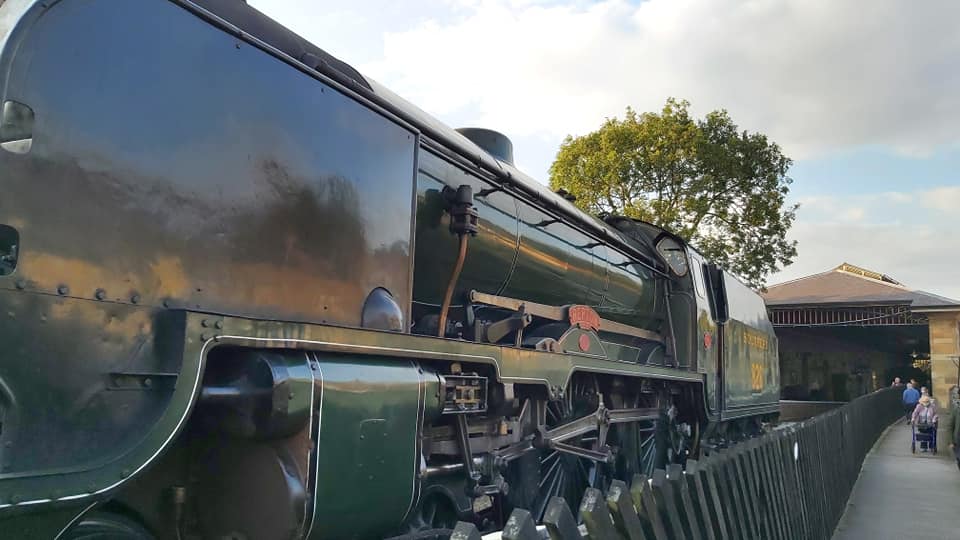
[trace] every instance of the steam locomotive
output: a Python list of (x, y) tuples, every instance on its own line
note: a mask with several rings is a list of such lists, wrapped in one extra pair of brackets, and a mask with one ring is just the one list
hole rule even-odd
[(632, 478), (755, 433), (778, 412), (777, 342), (758, 295), (675, 236), (650, 224), (615, 216), (597, 220), (513, 167), (511, 142), (495, 131), (451, 129), (239, 0), (0, 0), (0, 337), (0, 537), (18, 538), (246, 539), (427, 537), (465, 519), (493, 529), (517, 506), (540, 516), (554, 494), (576, 503), (586, 487)]

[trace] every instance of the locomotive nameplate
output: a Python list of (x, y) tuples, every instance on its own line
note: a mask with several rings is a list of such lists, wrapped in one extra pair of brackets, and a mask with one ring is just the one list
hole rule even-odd
[(567, 317), (570, 324), (578, 326), (583, 329), (587, 330), (600, 331), (601, 320), (598, 313), (590, 307), (582, 305), (570, 305), (567, 311)]

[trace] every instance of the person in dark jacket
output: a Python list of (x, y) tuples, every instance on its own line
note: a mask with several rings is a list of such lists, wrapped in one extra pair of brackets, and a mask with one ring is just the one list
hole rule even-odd
[(919, 391), (914, 387), (913, 383), (908, 383), (907, 388), (903, 391), (902, 400), (906, 416), (907, 416), (907, 423), (910, 423), (910, 418), (921, 396)]
[(948, 425), (947, 433), (950, 438), (950, 447), (954, 454), (959, 469), (960, 467), (960, 387), (955, 385), (951, 389), (950, 393), (951, 401), (951, 413)]

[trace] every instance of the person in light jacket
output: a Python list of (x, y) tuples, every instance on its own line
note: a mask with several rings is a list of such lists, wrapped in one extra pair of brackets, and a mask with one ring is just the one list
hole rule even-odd
[[(911, 416), (911, 420), (917, 432), (925, 434), (936, 434), (938, 418), (936, 407), (929, 395), (924, 394), (919, 400)], [(920, 442), (921, 452), (926, 452), (928, 449), (928, 442), (924, 440)]]

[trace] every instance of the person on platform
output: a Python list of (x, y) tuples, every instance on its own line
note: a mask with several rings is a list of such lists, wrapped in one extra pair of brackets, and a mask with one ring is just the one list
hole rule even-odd
[(920, 392), (915, 389), (913, 383), (908, 383), (906, 389), (903, 391), (902, 398), (905, 414), (907, 415), (907, 422), (909, 423), (911, 415), (920, 399)]
[(895, 377), (891, 386), (892, 387), (898, 387), (902, 386), (902, 383), (900, 377)]
[(950, 438), (950, 447), (953, 452), (958, 468), (960, 468), (960, 387), (955, 385), (951, 388), (950, 395), (951, 396), (950, 419), (948, 425), (947, 433)]
[[(911, 420), (917, 432), (925, 434), (935, 433), (938, 420), (936, 407), (929, 395), (924, 394), (920, 398), (911, 416)], [(925, 440), (920, 442), (921, 452), (926, 452), (928, 444)]]
[(922, 395), (915, 407), (911, 417), (912, 422), (915, 424), (935, 424), (938, 420), (937, 408), (932, 398), (928, 395)]

